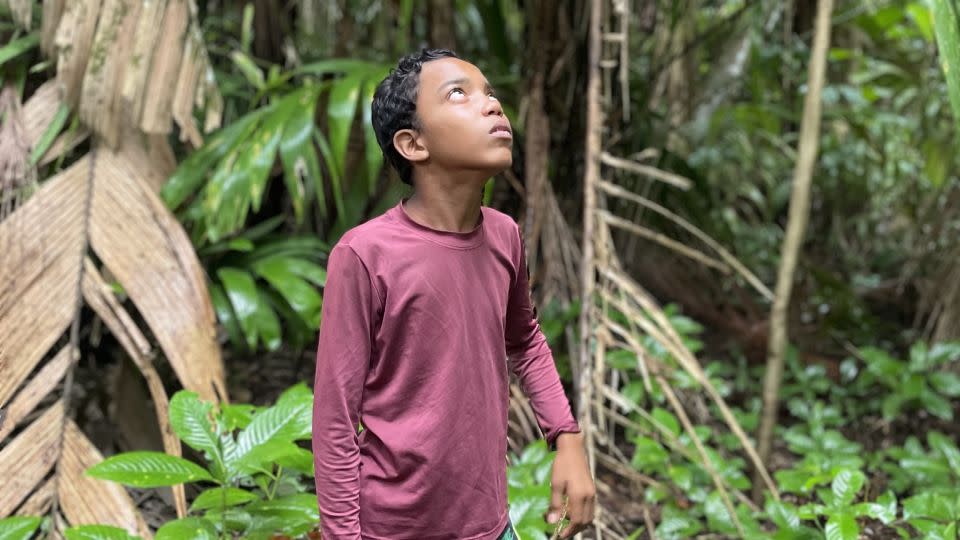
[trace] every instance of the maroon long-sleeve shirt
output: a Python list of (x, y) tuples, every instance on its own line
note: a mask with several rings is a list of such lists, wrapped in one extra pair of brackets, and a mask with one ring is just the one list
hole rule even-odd
[(414, 221), (399, 202), (386, 213), (346, 232), (330, 252), (316, 362), (313, 440), (317, 491), (324, 540), (362, 539), (477, 540), (495, 539), (508, 521), (506, 470), (509, 368), (518, 376), (551, 449), (559, 433), (581, 431), (562, 388), (550, 349), (538, 323), (531, 300), (522, 238), (515, 220), (492, 208), (482, 206), (479, 224), (467, 233), (440, 231)]

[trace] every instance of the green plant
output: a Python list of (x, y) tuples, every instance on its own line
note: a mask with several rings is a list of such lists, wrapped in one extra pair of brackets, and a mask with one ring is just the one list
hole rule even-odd
[(312, 393), (305, 385), (299, 384), (285, 391), (273, 406), (263, 408), (246, 405), (226, 405), (214, 412), (212, 404), (200, 401), (194, 392), (180, 391), (170, 400), (170, 422), (178, 438), (205, 457), (206, 468), (187, 460), (158, 452), (131, 452), (115, 455), (92, 467), (87, 471), (90, 476), (137, 487), (155, 487), (189, 483), (211, 484), (192, 501), (189, 517), (167, 523), (158, 531), (157, 540), (180, 538), (183, 530), (198, 531), (199, 537), (226, 537), (236, 532), (247, 538), (267, 538), (277, 532), (296, 537), (313, 529), (320, 519), (315, 497), (309, 491), (309, 480), (313, 476), (312, 454), (295, 443), (311, 437)]
[(884, 398), (881, 405), (881, 411), (884, 419), (891, 420), (905, 410), (922, 409), (944, 420), (952, 420), (954, 415), (953, 408), (950, 398), (960, 397), (960, 376), (953, 372), (940, 370), (947, 364), (960, 358), (960, 343), (938, 343), (929, 348), (924, 342), (916, 342), (910, 349), (908, 362), (896, 359), (883, 350), (875, 347), (859, 348), (858, 353), (866, 361), (866, 372), (871, 379), (863, 382), (868, 385), (876, 382), (888, 388), (889, 392)]
[(551, 493), (550, 488), (550, 477), (556, 452), (547, 450), (546, 441), (538, 440), (526, 447), (519, 456), (514, 455), (507, 472), (509, 508), (510, 519), (521, 538), (535, 540), (546, 540), (557, 524), (547, 524), (543, 517), (548, 510)]
[(0, 519), (0, 540), (27, 540), (33, 537), (34, 533), (41, 525), (42, 519), (38, 517), (24, 516), (16, 516)]

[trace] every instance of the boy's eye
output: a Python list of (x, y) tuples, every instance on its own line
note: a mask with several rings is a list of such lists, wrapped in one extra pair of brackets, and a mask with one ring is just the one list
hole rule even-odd
[(457, 87), (452, 89), (449, 94), (448, 97), (453, 96), (454, 93), (459, 93), (463, 95), (466, 95), (462, 88)]

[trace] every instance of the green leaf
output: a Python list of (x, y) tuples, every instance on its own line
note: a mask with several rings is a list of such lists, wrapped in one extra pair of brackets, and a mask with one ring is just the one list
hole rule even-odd
[(204, 491), (194, 499), (190, 507), (190, 512), (195, 512), (201, 510), (229, 507), (247, 503), (258, 499), (258, 497), (249, 491), (234, 487), (214, 487)]
[(930, 11), (924, 6), (922, 2), (913, 2), (906, 7), (907, 13), (913, 21), (920, 33), (927, 42), (933, 42), (934, 38), (933, 22)]
[(859, 527), (855, 518), (851, 515), (845, 512), (839, 512), (829, 516), (825, 529), (825, 536), (827, 540), (857, 540), (859, 536)]
[(711, 530), (731, 534), (736, 533), (737, 529), (718, 491), (713, 491), (707, 498), (704, 504), (704, 512), (707, 518), (708, 526)]
[(333, 164), (341, 178), (345, 173), (345, 162), (347, 146), (357, 107), (363, 76), (352, 74), (334, 82), (329, 98), (328, 112), (329, 136), (332, 153)]
[(371, 195), (375, 193), (378, 178), (383, 162), (383, 153), (379, 145), (372, 122), (372, 101), (377, 86), (387, 73), (383, 72), (371, 75), (364, 85), (362, 99), (363, 127), (364, 131), (366, 174), (368, 182), (367, 190)]
[(273, 257), (256, 262), (253, 267), (255, 272), (277, 290), (309, 327), (314, 328), (319, 325), (321, 312), (322, 298), (315, 288), (292, 272), (287, 263), (289, 259)]
[(257, 447), (273, 441), (288, 442), (309, 438), (311, 434), (312, 400), (300, 398), (296, 400), (284, 401), (266, 409), (255, 415), (249, 426), (241, 432), (238, 438), (236, 447), (227, 457), (229, 467), (236, 472), (238, 467), (245, 464), (245, 458)]
[(284, 129), (280, 146), (280, 155), (284, 170), (284, 178), (287, 190), (290, 195), (297, 223), (301, 223), (304, 215), (306, 196), (306, 185), (311, 185), (316, 198), (321, 217), (325, 218), (327, 214), (323, 181), (320, 171), (319, 159), (316, 152), (313, 135), (315, 128), (314, 116), (319, 87), (312, 87), (296, 94), (298, 112), (288, 119)]
[(265, 531), (272, 532), (276, 530), (281, 530), (285, 532), (305, 532), (321, 521), (315, 495), (306, 493), (302, 493), (278, 498), (251, 503), (246, 508), (254, 518), (253, 531)]
[(908, 498), (903, 501), (903, 520), (911, 520), (915, 518), (928, 518), (943, 522), (954, 519), (955, 507), (945, 496), (939, 493), (929, 492), (925, 492), (918, 495)]
[(31, 166), (36, 166), (45, 153), (47, 152), (57, 136), (63, 128), (69, 116), (70, 108), (65, 102), (61, 102), (51, 122), (41, 135), (33, 149), (32, 149), (29, 162)]
[(920, 400), (926, 410), (932, 414), (944, 420), (949, 421), (953, 419), (953, 407), (951, 403), (936, 393), (926, 385), (923, 385), (920, 395)]
[(275, 314), (258, 290), (254, 279), (249, 273), (239, 269), (227, 267), (223, 267), (217, 271), (236, 315), (247, 339), (247, 346), (255, 350), (258, 339), (261, 335), (267, 347), (274, 350), (279, 344), (279, 322)]
[(135, 451), (112, 456), (88, 469), (87, 474), (92, 477), (121, 483), (129, 486), (145, 488), (177, 485), (182, 483), (213, 479), (209, 472), (197, 465), (184, 459), (159, 452), (145, 451)]
[(930, 0), (932, 4), (934, 27), (941, 66), (947, 82), (949, 96), (955, 122), (960, 126), (960, 20), (957, 6), (953, 0)]
[(343, 188), (341, 180), (342, 176), (337, 165), (331, 148), (326, 138), (320, 130), (314, 130), (314, 137), (322, 156), (330, 177), (331, 189), (334, 199), (334, 205), (338, 215), (339, 216), (344, 214)]
[(857, 470), (842, 470), (834, 476), (832, 483), (832, 492), (836, 498), (835, 504), (839, 506), (847, 506), (853, 501), (863, 486), (866, 479), (863, 473)]
[(215, 540), (218, 538), (216, 528), (212, 522), (206, 519), (194, 517), (188, 517), (167, 522), (158, 530), (154, 540), (181, 540), (185, 539), (196, 540)]
[(214, 462), (215, 470), (221, 478), (224, 471), (222, 453), (218, 443), (218, 439), (211, 423), (211, 416), (212, 404), (200, 401), (197, 393), (183, 390), (176, 393), (170, 401), (169, 408), (170, 422), (175, 432), (180, 439), (189, 446), (206, 454), (208, 458)]
[(130, 535), (126, 530), (117, 527), (102, 525), (83, 525), (65, 529), (64, 534), (67, 540), (140, 540), (139, 536)]
[(0, 48), (0, 67), (10, 60), (36, 47), (39, 42), (40, 38), (39, 32), (33, 32), (12, 41)]
[(935, 449), (943, 455), (955, 475), (960, 476), (960, 451), (954, 442), (947, 437), (940, 433), (935, 431), (930, 431), (927, 436), (928, 443), (932, 449)]
[(234, 313), (233, 308), (221, 284), (216, 282), (210, 282), (208, 287), (212, 303), (218, 319), (227, 331), (231, 343), (238, 348), (244, 346), (244, 340), (242, 330)]
[(652, 415), (655, 420), (664, 426), (674, 437), (679, 436), (680, 432), (680, 424), (674, 415), (664, 409), (658, 407), (653, 410)]
[(888, 491), (872, 502), (866, 503), (865, 508), (866, 514), (876, 519), (880, 520), (883, 524), (888, 525), (896, 520), (897, 512), (897, 499), (893, 491)]
[(766, 512), (774, 523), (782, 529), (793, 531), (799, 530), (800, 526), (800, 520), (795, 508), (792, 504), (780, 501), (769, 499), (765, 507)]
[(178, 207), (201, 186), (210, 168), (230, 153), (234, 151), (236, 146), (253, 132), (268, 109), (264, 107), (247, 114), (209, 137), (201, 148), (193, 152), (181, 163), (161, 189), (161, 196), (168, 208), (173, 209)]
[(230, 431), (247, 427), (252, 420), (256, 407), (249, 404), (222, 404), (220, 411), (220, 418), (225, 430)]
[(953, 398), (960, 397), (960, 375), (952, 372), (934, 372), (928, 377), (928, 381), (933, 388), (942, 395)]
[(0, 519), (0, 540), (29, 540), (43, 520), (39, 517), (14, 516), (3, 519)]
[(262, 71), (247, 54), (240, 50), (233, 50), (230, 55), (231, 59), (250, 84), (259, 91), (265, 89), (265, 79)]

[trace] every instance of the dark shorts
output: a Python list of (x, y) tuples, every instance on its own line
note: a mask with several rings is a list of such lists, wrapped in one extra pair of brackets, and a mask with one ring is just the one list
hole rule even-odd
[(519, 536), (513, 526), (511, 520), (510, 522), (508, 517), (508, 522), (506, 526), (498, 538), (498, 540), (519, 540)]

